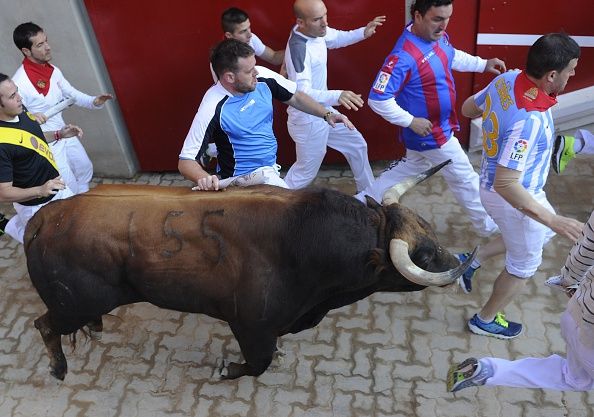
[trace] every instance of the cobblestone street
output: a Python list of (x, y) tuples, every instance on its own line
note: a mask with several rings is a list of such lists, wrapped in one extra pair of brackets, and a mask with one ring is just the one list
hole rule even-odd
[[(186, 417), (190, 416), (311, 417), (409, 416), (422, 417), (487, 416), (491, 417), (566, 416), (593, 416), (594, 394), (503, 388), (470, 388), (454, 395), (446, 392), (445, 378), (449, 363), (471, 356), (494, 356), (514, 358), (562, 353), (565, 349), (559, 330), (559, 318), (568, 298), (543, 286), (546, 277), (557, 274), (572, 244), (557, 236), (545, 247), (543, 263), (535, 277), (506, 310), (507, 318), (525, 324), (524, 334), (510, 342), (471, 334), (465, 324), (488, 298), (494, 279), (503, 266), (503, 259), (483, 264), (471, 295), (464, 295), (457, 287), (428, 289), (417, 293), (379, 293), (352, 305), (331, 311), (316, 328), (279, 339), (285, 354), (258, 378), (246, 377), (231, 381), (219, 381), (212, 376), (221, 359), (240, 360), (240, 349), (226, 323), (204, 316), (160, 309), (146, 303), (120, 307), (104, 318), (104, 330), (101, 341), (90, 340), (79, 332), (75, 351), (62, 339), (70, 371), (62, 383), (49, 375), (47, 350), (32, 322), (46, 310), (29, 279), (22, 245), (5, 236), (0, 239), (0, 417)], [(453, 252), (467, 250), (481, 242), (439, 174), (410, 191), (400, 202), (421, 214), (434, 227), (441, 242)], [(551, 172), (547, 193), (552, 204), (559, 213), (585, 221), (594, 206), (594, 165), (591, 160), (577, 158), (560, 177)], [(315, 184), (335, 188), (351, 194), (355, 191), (350, 172), (340, 167), (325, 167)], [(130, 181), (96, 178), (95, 182), (125, 182), (191, 186), (175, 174), (142, 174)], [(2, 203), (0, 211), (13, 214), (12, 206)]]

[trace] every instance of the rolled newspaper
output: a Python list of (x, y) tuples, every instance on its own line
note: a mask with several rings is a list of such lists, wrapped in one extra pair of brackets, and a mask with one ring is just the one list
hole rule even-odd
[(75, 100), (75, 99), (71, 97), (62, 100), (52, 107), (47, 110), (44, 114), (48, 119), (61, 112), (68, 107), (74, 104)]
[[(253, 172), (246, 174), (242, 175), (219, 180), (219, 189), (221, 190), (227, 188), (231, 186), (235, 186), (244, 187), (252, 185), (266, 184), (269, 178), (261, 168)], [(196, 191), (199, 187), (193, 187), (192, 190)]]

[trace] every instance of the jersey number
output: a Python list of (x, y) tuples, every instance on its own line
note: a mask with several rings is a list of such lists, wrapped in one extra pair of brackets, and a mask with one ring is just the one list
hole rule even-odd
[[(495, 157), (498, 152), (498, 148), (497, 139), (499, 135), (499, 122), (496, 113), (491, 111), (492, 101), (489, 93), (487, 94), (485, 102), (485, 109), (482, 116), (483, 148), (488, 157)], [(491, 121), (491, 130), (486, 130), (486, 122)]]

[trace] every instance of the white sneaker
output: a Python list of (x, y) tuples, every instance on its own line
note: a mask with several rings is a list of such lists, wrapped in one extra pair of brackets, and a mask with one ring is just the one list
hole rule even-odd
[(576, 289), (579, 285), (579, 283), (574, 284), (569, 286), (564, 286), (560, 283), (562, 283), (562, 277), (559, 275), (555, 276), (553, 276), (549, 278), (545, 281), (545, 285), (556, 290), (562, 291), (566, 293)]

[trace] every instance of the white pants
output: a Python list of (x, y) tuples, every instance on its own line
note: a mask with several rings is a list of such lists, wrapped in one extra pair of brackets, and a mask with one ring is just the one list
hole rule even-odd
[[(542, 255), (543, 247), (555, 234), (551, 229), (525, 215), (513, 207), (498, 194), (481, 188), (480, 193), (481, 200), (487, 212), (499, 227), (506, 248), (505, 265), (507, 272), (519, 278), (528, 278), (532, 277), (542, 262)], [(544, 191), (532, 196), (536, 201), (554, 214), (555, 211), (546, 198)]]
[(320, 119), (308, 124), (287, 124), (289, 132), (296, 145), (296, 162), (291, 166), (284, 179), (290, 189), (299, 189), (307, 186), (315, 179), (326, 153), (327, 146), (336, 150), (344, 155), (352, 171), (358, 192), (371, 185), (374, 178), (369, 162), (367, 152), (367, 144), (358, 130), (350, 130), (343, 124), (337, 124), (333, 129), (324, 120)]
[(421, 152), (407, 149), (405, 158), (392, 165), (389, 169), (385, 171), (374, 181), (372, 185), (354, 197), (365, 203), (365, 195), (368, 195), (378, 202), (382, 201), (384, 193), (395, 184), (410, 176), (416, 175), (446, 160), (451, 159), (452, 163), (444, 167), (441, 171), (449, 187), (459, 204), (466, 210), (471, 222), (479, 234), (486, 237), (497, 230), (497, 226), (486, 212), (481, 203), (479, 195), (479, 177), (470, 163), (468, 157), (454, 136), (439, 149), (433, 149)]
[[(59, 171), (66, 183), (75, 194), (87, 192), (89, 189), (89, 184), (92, 178), (93, 172), (93, 165), (78, 137), (72, 137), (58, 140), (51, 143), (51, 149), (57, 162)], [(65, 160), (68, 169), (63, 165)]]
[(584, 143), (583, 147), (579, 153), (582, 154), (594, 154), (594, 134), (587, 130), (583, 129), (578, 129), (575, 133), (575, 138), (583, 139)]
[(594, 388), (594, 350), (586, 348), (579, 342), (579, 329), (575, 321), (566, 309), (561, 318), (561, 334), (566, 343), (567, 359), (557, 355), (552, 355), (546, 358), (528, 358), (512, 361), (496, 358), (484, 358), (480, 360), (490, 363), (494, 371), (494, 375), (485, 382), (487, 386), (504, 386), (528, 388), (540, 388), (564, 391), (587, 391)]
[(6, 225), (5, 232), (19, 242), (23, 244), (25, 228), (28, 222), (39, 209), (48, 203), (73, 196), (73, 192), (67, 187), (65, 189), (58, 191), (54, 198), (47, 203), (34, 206), (27, 206), (17, 203), (13, 203), (14, 208), (16, 211), (16, 215), (11, 218)]
[(60, 140), (58, 141), (54, 141), (49, 144), (57, 166), (60, 175), (62, 179), (74, 194), (78, 194), (78, 186), (76, 178), (69, 165), (65, 150), (65, 140)]

